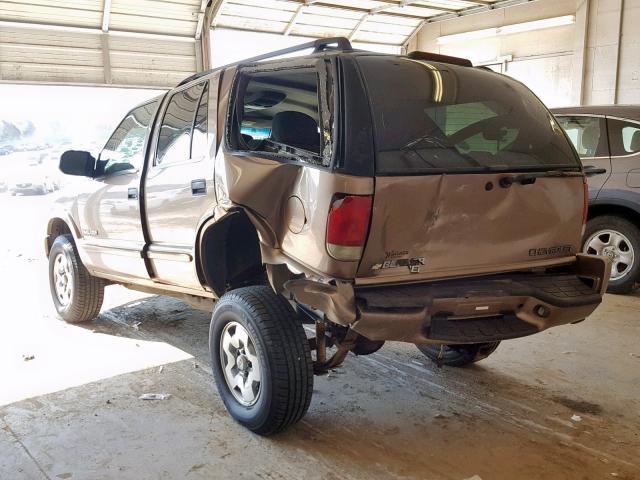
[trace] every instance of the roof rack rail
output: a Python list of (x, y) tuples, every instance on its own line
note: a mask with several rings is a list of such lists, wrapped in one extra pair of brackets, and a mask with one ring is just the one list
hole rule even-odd
[(458, 65), (463, 66), (474, 67), (471, 61), (465, 58), (439, 54), (431, 53), (432, 52), (413, 51), (406, 56), (411, 59), (418, 60), (424, 60), (433, 61)]
[[(330, 38), (319, 39), (298, 45), (241, 60), (225, 66), (229, 66), (241, 63), (251, 63), (305, 50), (313, 49), (313, 53), (317, 53), (328, 50), (348, 51), (352, 51), (352, 46), (349, 40), (344, 37), (334, 37)], [(181, 81), (178, 86), (183, 85), (199, 78), (212, 72), (218, 68), (197, 73)], [(337, 48), (333, 48), (332, 45), (337, 45)]]
[(331, 45), (337, 44), (337, 48), (334, 50), (345, 51), (353, 50), (350, 42), (346, 37), (334, 37), (330, 38), (320, 39), (268, 53), (242, 60), (242, 63), (249, 63), (264, 60), (270, 58), (313, 48), (313, 53), (318, 53), (326, 50), (330, 50)]

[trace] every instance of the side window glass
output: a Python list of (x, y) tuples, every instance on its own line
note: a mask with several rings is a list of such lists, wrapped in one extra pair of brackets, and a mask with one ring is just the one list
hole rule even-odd
[(300, 161), (322, 165), (328, 164), (328, 159), (323, 160), (321, 147), (319, 93), (318, 74), (312, 69), (263, 72), (245, 74), (240, 78), (236, 105), (234, 130), (232, 134), (238, 150), (260, 151), (293, 158)]
[(609, 156), (607, 144), (607, 139), (606, 130), (604, 127), (604, 119), (598, 117), (576, 116), (558, 116), (557, 120), (560, 125), (566, 132), (581, 158), (587, 158), (604, 156), (605, 157)]
[(96, 167), (100, 175), (109, 175), (119, 171), (141, 169), (144, 161), (144, 145), (151, 121), (160, 100), (155, 101), (141, 106), (128, 113), (116, 129), (105, 146), (100, 156), (100, 161)]
[(205, 84), (202, 83), (176, 93), (171, 97), (164, 115), (159, 133), (156, 157), (156, 165), (165, 165), (190, 160), (191, 156), (191, 145), (194, 122)]
[(640, 124), (633, 123), (615, 119), (608, 119), (609, 135), (611, 147), (611, 156), (624, 156), (640, 152)]
[(208, 83), (204, 88), (196, 114), (192, 137), (191, 158), (196, 159), (206, 157), (208, 144), (207, 140), (208, 114)]

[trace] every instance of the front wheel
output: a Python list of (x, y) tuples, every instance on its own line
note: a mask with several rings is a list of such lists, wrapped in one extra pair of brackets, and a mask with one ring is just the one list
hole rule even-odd
[(266, 435), (277, 433), (300, 420), (309, 408), (313, 387), (313, 367), (309, 344), (303, 328), (290, 304), (282, 297), (274, 293), (269, 286), (260, 285), (241, 288), (228, 292), (217, 303), (212, 315), (209, 342), (215, 381), (226, 408), (234, 419), (257, 434)]
[(608, 286), (608, 292), (622, 294), (631, 292), (636, 282), (640, 277), (640, 230), (635, 224), (624, 218), (611, 215), (603, 215), (592, 218), (587, 224), (585, 231), (583, 246), (584, 253), (606, 256), (611, 259), (611, 275)]
[(99, 314), (104, 295), (104, 281), (90, 275), (81, 261), (71, 235), (67, 234), (56, 237), (49, 254), (49, 277), (51, 293), (54, 305), (59, 316), (68, 323), (79, 323), (88, 321), (94, 318)]
[(476, 344), (442, 345), (435, 345), (431, 344), (417, 345), (418, 349), (426, 356), (439, 365), (444, 365), (456, 367), (462, 367), (479, 361), (487, 357), (495, 351), (500, 343), (498, 340), (497, 342), (482, 343)]

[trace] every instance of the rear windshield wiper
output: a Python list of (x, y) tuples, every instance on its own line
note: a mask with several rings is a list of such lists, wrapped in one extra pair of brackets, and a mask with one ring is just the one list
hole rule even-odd
[(554, 177), (558, 178), (563, 177), (569, 177), (580, 176), (583, 174), (579, 171), (557, 170), (550, 170), (548, 171), (525, 173), (517, 175), (508, 175), (500, 178), (499, 183), (501, 187), (506, 188), (510, 186), (514, 183), (519, 183), (523, 185), (534, 184), (537, 178), (546, 177)]

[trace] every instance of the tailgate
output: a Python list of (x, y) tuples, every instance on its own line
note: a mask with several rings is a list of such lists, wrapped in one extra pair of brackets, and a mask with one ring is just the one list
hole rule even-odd
[(421, 278), (440, 278), (510, 270), (565, 262), (578, 252), (582, 228), (583, 196), (583, 177), (537, 178), (534, 183), (526, 185), (515, 183), (506, 188), (499, 186), (500, 178), (506, 174), (460, 174), (456, 175), (384, 176), (376, 178), (376, 183), (370, 232), (357, 277), (383, 277), (389, 280), (417, 280)]

